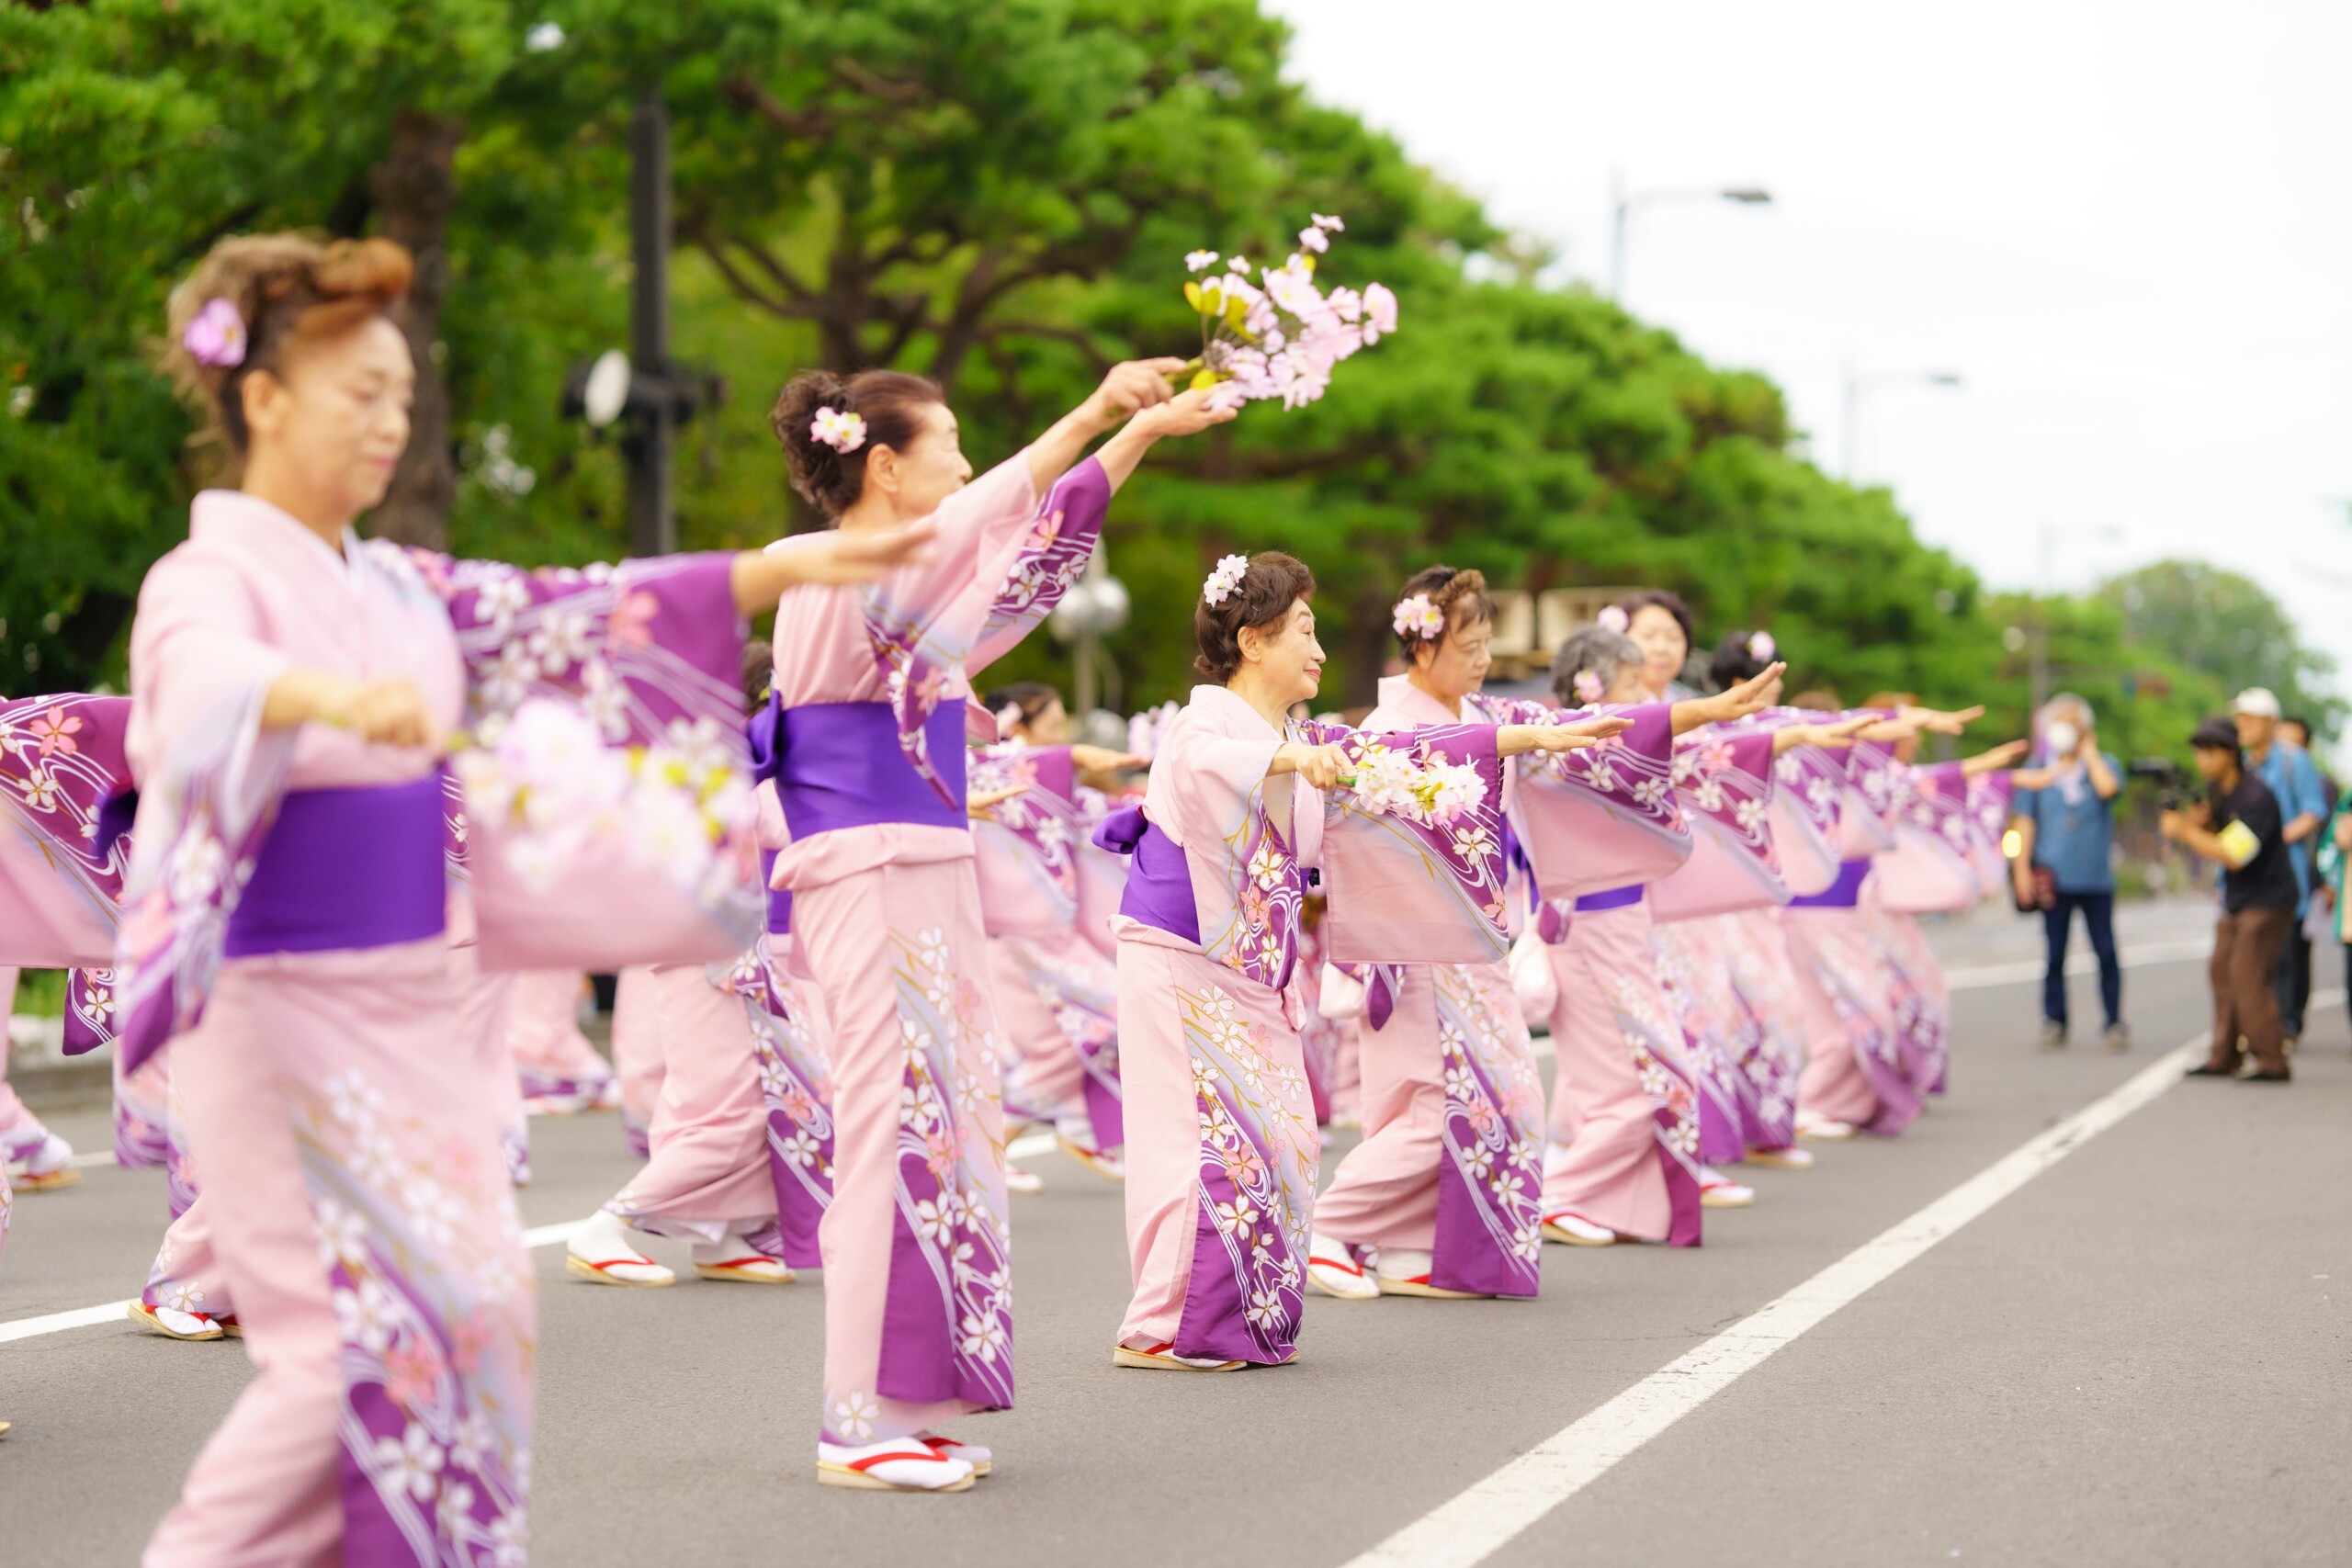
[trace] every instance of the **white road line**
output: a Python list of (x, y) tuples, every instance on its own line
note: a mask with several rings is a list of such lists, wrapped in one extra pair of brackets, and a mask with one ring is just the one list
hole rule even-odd
[[(1953, 990), (1985, 987), (2041, 979), (2044, 972), (2044, 961), (2038, 958), (2002, 964), (1983, 965), (1947, 972), (1947, 986)], [(2211, 949), (2211, 936), (2143, 944), (2121, 952), (2120, 964), (2125, 969), (2207, 958)], [(2067, 962), (2064, 971), (2070, 976), (2096, 974), (2096, 958), (2090, 953), (2078, 953)]]
[(75, 1328), (125, 1321), (130, 1300), (127, 1299), (88, 1307), (40, 1316), (0, 1323), (0, 1343), (32, 1337)]
[(2209, 1033), (2167, 1053), (2119, 1088), (2050, 1129), (1751, 1315), (1649, 1376), (1346, 1564), (1348, 1568), (1473, 1568), (1744, 1374), (2081, 1146), (2180, 1082), (2184, 1071), (2205, 1047)]

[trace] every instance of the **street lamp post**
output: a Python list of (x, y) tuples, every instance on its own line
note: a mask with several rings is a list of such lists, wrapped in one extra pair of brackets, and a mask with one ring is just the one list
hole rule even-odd
[[(671, 376), (668, 271), (672, 236), (669, 121), (659, 86), (648, 90), (633, 114), (630, 139), (632, 156), (630, 188), (631, 248), (635, 276), (632, 299), (631, 356), (634, 369), (665, 388)], [(677, 550), (673, 481), (674, 441), (679, 412), (672, 396), (646, 398), (626, 441), (631, 548), (640, 556), (668, 555)]]
[(1641, 191), (1627, 191), (1622, 170), (1611, 170), (1612, 230), (1610, 299), (1622, 301), (1625, 272), (1626, 238), (1632, 215), (1642, 208), (1668, 203), (1722, 200), (1747, 206), (1770, 206), (1773, 200), (1769, 191), (1754, 186), (1699, 187), (1663, 187)]
[(1842, 464), (1844, 477), (1849, 484), (1859, 482), (1860, 418), (1862, 394), (1872, 387), (1892, 382), (1912, 382), (1945, 389), (1958, 389), (1963, 384), (1960, 374), (1948, 370), (1905, 370), (1857, 372), (1849, 359), (1844, 367), (1842, 436), (1843, 445)]
[(1069, 589), (1051, 615), (1049, 625), (1056, 637), (1073, 644), (1073, 716), (1081, 721), (1095, 709), (1101, 699), (1097, 682), (1102, 637), (1125, 625), (1131, 602), (1125, 586), (1109, 572), (1106, 549), (1099, 543), (1084, 574)]

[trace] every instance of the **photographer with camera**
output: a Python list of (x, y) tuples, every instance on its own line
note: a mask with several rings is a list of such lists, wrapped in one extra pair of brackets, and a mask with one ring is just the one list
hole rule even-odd
[(2233, 714), (2246, 767), (2258, 774), (2271, 792), (2283, 818), (2283, 836), (2297, 887), (2295, 919), (2282, 942), (2275, 982), (2287, 1051), (2291, 1054), (2301, 1040), (2310, 989), (2311, 941), (2301, 926), (2313, 889), (2317, 840), (2333, 806), (2315, 764), (2302, 746), (2282, 731), (2287, 728), (2278, 697), (2267, 688), (2254, 687), (2240, 693), (2233, 704)]
[(2209, 1059), (2188, 1076), (2234, 1078), (2247, 1055), (2253, 1060), (2242, 1081), (2285, 1082), (2290, 1079), (2274, 980), (2281, 947), (2295, 918), (2300, 897), (2278, 800), (2263, 779), (2246, 769), (2234, 720), (2216, 716), (2202, 723), (2190, 738), (2199, 773), (2209, 783), (2210, 799), (2192, 807), (2163, 811), (2159, 822), (2164, 837), (2222, 865), (2222, 906), (2209, 972), (2216, 1012)]
[(2112, 926), (2115, 888), (2113, 802), (2122, 790), (2120, 763), (2099, 749), (2088, 703), (2074, 694), (2060, 694), (2048, 700), (2037, 718), (2038, 766), (2017, 773), (2012, 827), (2021, 840), (2012, 867), (2018, 909), (2043, 912), (2047, 954), (2039, 1048), (2062, 1049), (2066, 1041), (2068, 1007), (2064, 970), (2074, 914), (2079, 908), (2098, 961), (2106, 1045), (2112, 1051), (2128, 1049), (2129, 1032), (2121, 1018), (2121, 974)]

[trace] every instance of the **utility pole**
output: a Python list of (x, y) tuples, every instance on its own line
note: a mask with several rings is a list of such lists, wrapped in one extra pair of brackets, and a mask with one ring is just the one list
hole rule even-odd
[(672, 243), (672, 218), (669, 121), (659, 85), (649, 88), (633, 113), (631, 130), (630, 224), (634, 276), (630, 355), (634, 375), (659, 389), (659, 395), (632, 400), (631, 420), (623, 446), (628, 463), (631, 552), (640, 558), (675, 553), (677, 536), (673, 501), (673, 453), (679, 412), (671, 387), (669, 264)]

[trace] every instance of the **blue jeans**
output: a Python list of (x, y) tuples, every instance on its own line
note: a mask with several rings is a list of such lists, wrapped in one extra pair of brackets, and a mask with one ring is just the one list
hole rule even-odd
[(2120, 1018), (2121, 974), (2112, 930), (2113, 893), (2072, 893), (2060, 891), (2053, 906), (2044, 911), (2047, 964), (2042, 1005), (2044, 1018), (2064, 1027), (2068, 1021), (2064, 966), (2074, 911), (2080, 908), (2098, 964), (2101, 1001), (2107, 1025), (2115, 1025)]

